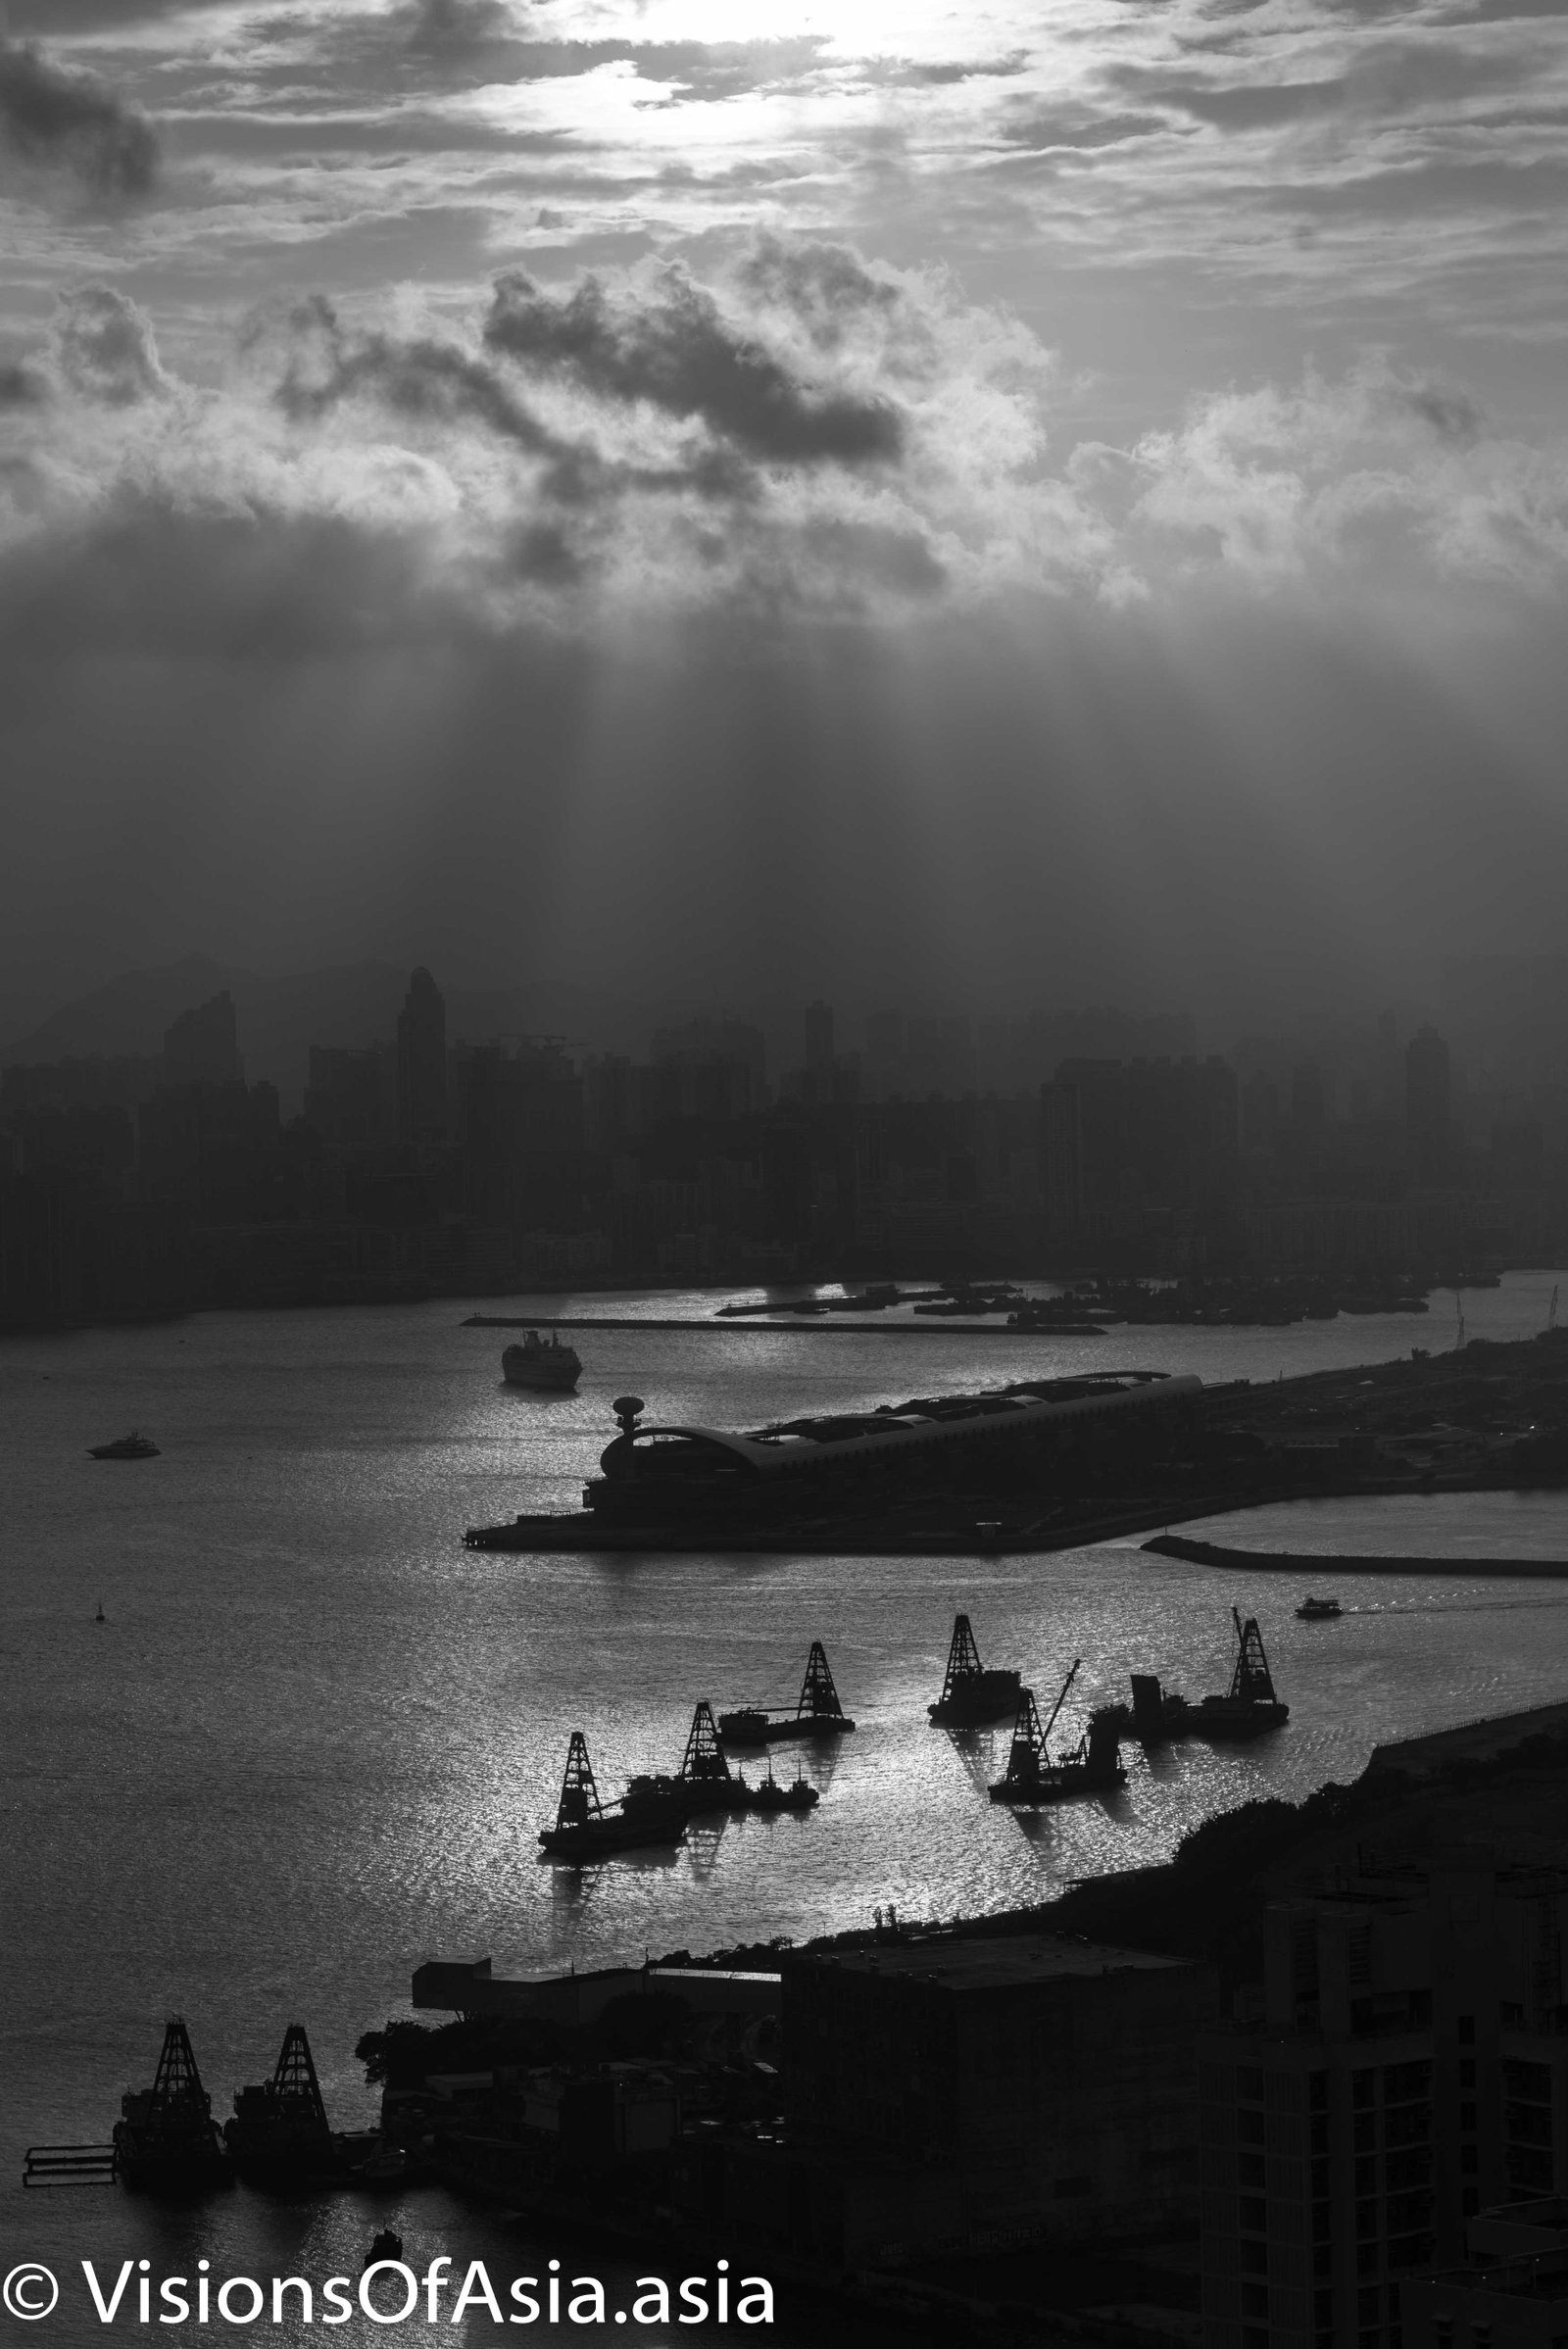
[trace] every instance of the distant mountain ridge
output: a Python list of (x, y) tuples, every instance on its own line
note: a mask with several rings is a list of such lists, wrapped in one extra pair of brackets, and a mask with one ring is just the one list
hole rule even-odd
[(68, 1002), (0, 1050), (0, 1061), (7, 1065), (91, 1055), (139, 1055), (159, 1052), (165, 1029), (180, 1013), (227, 987), (236, 990), (251, 974), (222, 965), (206, 955), (191, 955), (172, 964), (119, 974), (83, 995)]
[[(122, 973), (65, 1004), (0, 1049), (0, 1066), (90, 1056), (157, 1055), (172, 1019), (226, 988), (234, 996), (239, 1046), (249, 1082), (268, 1080), (278, 1087), (286, 1114), (298, 1109), (307, 1082), (311, 1045), (351, 1048), (393, 1039), (411, 968), (373, 960), (270, 978), (195, 954), (170, 964)], [(504, 986), (444, 988), (449, 1041), (474, 1041), (553, 1032), (593, 1049), (642, 1049), (649, 1013), (572, 986), (549, 989)]]

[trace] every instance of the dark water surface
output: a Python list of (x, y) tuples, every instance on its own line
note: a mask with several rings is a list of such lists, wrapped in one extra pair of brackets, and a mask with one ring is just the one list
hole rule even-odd
[[(344, 2196), (289, 2206), (235, 2192), (194, 2214), (155, 2213), (115, 2192), (21, 2196), (21, 2151), (30, 2141), (106, 2138), (122, 2085), (150, 2080), (166, 2012), (185, 2014), (215, 2105), (270, 2069), (286, 2022), (304, 2021), (339, 2126), (374, 2116), (351, 2050), (360, 2031), (406, 2008), (411, 1970), (423, 1956), (493, 1957), (498, 1972), (534, 1972), (843, 1928), (889, 1900), (913, 1917), (968, 1913), (1043, 1896), (1068, 1877), (1160, 1858), (1198, 1818), (1265, 1790), (1294, 1794), (1358, 1771), (1375, 1741), (1566, 1693), (1568, 1585), (1356, 1577), (1337, 1625), (1297, 1624), (1295, 1584), (1146, 1557), (1130, 1542), (1030, 1559), (532, 1556), (466, 1551), (462, 1528), (536, 1506), (570, 1506), (610, 1434), (609, 1398), (631, 1388), (661, 1419), (739, 1426), (1085, 1365), (1192, 1369), (1209, 1380), (1370, 1361), (1452, 1341), (1453, 1299), (1439, 1295), (1429, 1317), (1354, 1317), (1284, 1330), (1118, 1332), (1107, 1340), (907, 1340), (769, 1330), (577, 1334), (586, 1371), (574, 1397), (530, 1397), (499, 1384), (500, 1333), (462, 1328), (460, 1304), (202, 1316), (176, 1325), (0, 1342), (6, 1843), (0, 2015), (4, 2054), (0, 2218), (11, 2258), (153, 2257), (155, 2274), (207, 2254), (218, 2272), (356, 2273), (368, 2235), (401, 2206)], [(1018, 1664), (1044, 1696), (1083, 1658), (1065, 1728), (1145, 1666), (1196, 1695), (1227, 1679), (1233, 1601), (1260, 1614), (1291, 1726), (1260, 1750), (1131, 1752), (1125, 1791), (1032, 1820), (988, 1804), (1005, 1733), (962, 1750), (926, 1725), (956, 1607), (970, 1610), (987, 1661)], [(810, 1766), (824, 1799), (810, 1818), (700, 1825), (677, 1854), (629, 1855), (582, 1874), (539, 1864), (534, 1836), (552, 1814), (569, 1730), (584, 1728), (606, 1794), (633, 1769), (675, 1766), (695, 1699), (793, 1694), (810, 1638), (822, 1637), (858, 1734)], [(1225, 1522), (1221, 1538), (1282, 1547), (1568, 1556), (1568, 1500), (1489, 1496), (1275, 1509)], [(429, 2191), (402, 2198), (410, 2245), (522, 2267), (519, 2237)], [(1466, 1297), (1469, 1335), (1523, 1335), (1541, 1326), (1555, 1274), (1543, 1271)], [(150, 1463), (92, 1463), (84, 1450), (138, 1424), (165, 1447)], [(710, 1311), (716, 1298), (662, 1295), (585, 1310)], [(105, 2329), (66, 2310), (25, 2335), (60, 2342)], [(443, 2337), (495, 2337), (486, 2317)]]

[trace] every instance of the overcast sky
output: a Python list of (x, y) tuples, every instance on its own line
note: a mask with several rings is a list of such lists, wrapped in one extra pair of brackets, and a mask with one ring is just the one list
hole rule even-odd
[(11, 0), (0, 69), (0, 741), (13, 849), (0, 889), (8, 959), (160, 960), (196, 949), (263, 964), (451, 951), (729, 999), (799, 984), (876, 994), (1284, 1005), (1312, 990), (1419, 992), (1446, 948), (1557, 947), (1564, 891), (1568, 20), (1558, 0), (1016, 0), (965, 8), (860, 0), (306, 0), (274, 7), (148, 0)]

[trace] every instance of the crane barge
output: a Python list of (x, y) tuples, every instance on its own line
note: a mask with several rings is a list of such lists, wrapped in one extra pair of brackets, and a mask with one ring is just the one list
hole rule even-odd
[(1111, 1714), (1122, 1734), (1130, 1732), (1147, 1745), (1192, 1735), (1218, 1742), (1246, 1741), (1286, 1725), (1290, 1707), (1277, 1696), (1256, 1618), (1242, 1619), (1234, 1606), (1232, 1612), (1238, 1646), (1230, 1687), (1225, 1693), (1210, 1693), (1196, 1704), (1177, 1691), (1163, 1688), (1155, 1674), (1131, 1675), (1132, 1704), (1114, 1707)]
[(688, 1810), (684, 1798), (662, 1787), (653, 1779), (633, 1780), (624, 1794), (607, 1803), (601, 1803), (583, 1732), (572, 1732), (555, 1826), (539, 1832), (538, 1840), (546, 1857), (581, 1861), (639, 1846), (671, 1846), (684, 1841)]
[(1087, 1733), (1072, 1751), (1053, 1761), (1047, 1741), (1082, 1663), (1075, 1658), (1048, 1719), (1042, 1727), (1032, 1688), (1021, 1688), (1007, 1769), (1004, 1779), (988, 1786), (990, 1800), (1030, 1809), (1081, 1794), (1112, 1789), (1126, 1784), (1126, 1773), (1119, 1760), (1119, 1728), (1105, 1708), (1092, 1715)]
[(812, 1640), (796, 1708), (775, 1717), (762, 1705), (746, 1705), (720, 1714), (716, 1725), (723, 1743), (740, 1747), (760, 1747), (781, 1739), (829, 1737), (853, 1733), (858, 1724), (844, 1713), (822, 1641)]
[(927, 1708), (933, 1725), (958, 1729), (977, 1727), (1017, 1712), (1020, 1693), (1020, 1674), (1014, 1669), (984, 1669), (967, 1613), (956, 1613), (941, 1698)]

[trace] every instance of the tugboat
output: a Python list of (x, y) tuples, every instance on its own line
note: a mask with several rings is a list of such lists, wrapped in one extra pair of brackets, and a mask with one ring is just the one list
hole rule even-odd
[(1015, 1670), (983, 1669), (967, 1613), (956, 1614), (941, 1699), (928, 1707), (928, 1716), (933, 1725), (961, 1729), (974, 1728), (1016, 1713), (1020, 1702), (1020, 1674)]
[(88, 1448), (88, 1456), (98, 1459), (142, 1459), (160, 1455), (160, 1447), (150, 1439), (133, 1429), (128, 1435), (104, 1445)]
[(168, 2022), (154, 2083), (150, 2090), (125, 2092), (122, 2100), (122, 2117), (113, 2133), (117, 2172), (129, 2188), (170, 2195), (192, 2194), (230, 2181), (230, 2161), (211, 2110), (211, 2098), (203, 2089), (184, 2020), (176, 2017)]
[(222, 2132), (238, 2175), (244, 2179), (275, 2187), (296, 2188), (340, 2180), (349, 2167), (345, 2146), (330, 2129), (304, 2026), (289, 2024), (271, 2080), (236, 2090), (233, 2115)]
[(1321, 1598), (1308, 1595), (1295, 1611), (1298, 1619), (1305, 1621), (1320, 1621), (1340, 1618), (1344, 1611), (1340, 1603), (1332, 1598)]
[(538, 1840), (546, 1856), (583, 1862), (617, 1850), (645, 1846), (673, 1846), (684, 1841), (688, 1809), (684, 1798), (662, 1787), (654, 1779), (633, 1780), (623, 1797), (607, 1805), (600, 1802), (584, 1736), (577, 1730), (571, 1736), (555, 1829), (540, 1831)]
[(718, 1715), (717, 1729), (723, 1743), (740, 1747), (760, 1747), (775, 1740), (834, 1736), (855, 1732), (857, 1724), (844, 1714), (821, 1640), (812, 1641), (795, 1712), (774, 1720), (762, 1706), (746, 1706)]
[(747, 1808), (758, 1813), (772, 1815), (788, 1812), (806, 1813), (820, 1801), (819, 1790), (806, 1780), (798, 1769), (795, 1780), (782, 1785), (775, 1779), (770, 1764), (766, 1777), (747, 1794)]
[(553, 1330), (547, 1340), (534, 1328), (525, 1329), (521, 1342), (508, 1346), (502, 1355), (503, 1376), (507, 1384), (545, 1392), (570, 1392), (575, 1388), (583, 1366), (573, 1346), (563, 1343)]
[(1075, 1659), (1048, 1720), (1042, 1728), (1032, 1688), (1021, 1688), (1006, 1775), (988, 1788), (991, 1801), (1031, 1809), (1078, 1795), (1125, 1786), (1127, 1773), (1119, 1761), (1119, 1727), (1109, 1707), (1092, 1714), (1088, 1731), (1075, 1749), (1053, 1762), (1047, 1740), (1081, 1665)]

